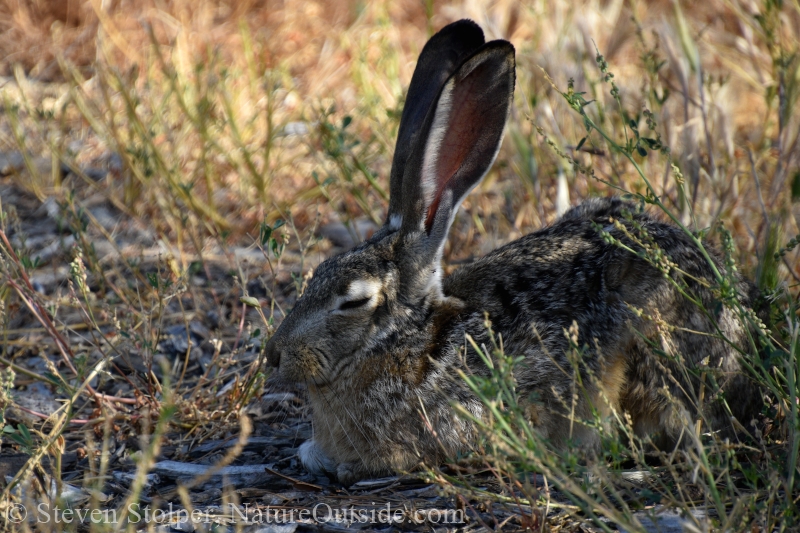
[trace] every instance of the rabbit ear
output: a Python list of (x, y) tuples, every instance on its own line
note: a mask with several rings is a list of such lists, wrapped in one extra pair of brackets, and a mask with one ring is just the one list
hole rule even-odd
[(426, 248), (440, 251), (459, 205), (468, 193), (483, 177), (491, 166), (498, 152), (513, 97), (515, 78), (514, 48), (509, 42), (497, 40), (487, 43), (466, 60), (445, 83), (423, 126), (418, 142), (406, 168), (403, 189), (402, 231), (408, 233), (424, 230), (430, 238)]
[(402, 213), (402, 182), (406, 165), (429, 110), (447, 80), (466, 58), (484, 44), (484, 36), (480, 27), (471, 20), (463, 19), (448, 25), (431, 37), (422, 50), (411, 80), (401, 118), (390, 178), (390, 199), (387, 222), (398, 228)]

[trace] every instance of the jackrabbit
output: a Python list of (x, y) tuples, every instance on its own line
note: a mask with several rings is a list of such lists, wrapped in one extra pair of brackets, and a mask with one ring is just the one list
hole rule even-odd
[[(659, 434), (665, 446), (676, 445), (688, 418), (696, 415), (700, 379), (678, 370), (680, 365), (713, 367), (729, 408), (746, 425), (760, 398), (740, 369), (739, 355), (720, 335), (744, 347), (747, 330), (733, 311), (717, 302), (704, 281), (713, 279), (710, 265), (682, 230), (638, 211), (635, 206), (615, 198), (590, 200), (572, 209), (551, 226), (509, 243), (443, 279), (441, 261), (445, 239), (461, 201), (489, 170), (499, 150), (515, 86), (515, 50), (508, 41), (485, 42), (481, 28), (464, 19), (447, 26), (431, 38), (422, 51), (411, 82), (401, 120), (390, 178), (390, 199), (386, 224), (361, 246), (321, 263), (300, 299), (266, 346), (268, 360), (283, 379), (307, 384), (312, 408), (314, 437), (299, 448), (299, 457), (308, 471), (334, 473), (345, 486), (365, 477), (410, 469), (421, 462), (432, 464), (468, 449), (478, 436), (475, 427), (453, 411), (455, 402), (477, 417), (486, 416), (480, 401), (456, 375), (457, 369), (484, 376), (489, 370), (465, 340), (467, 333), (480, 345), (492, 346), (485, 319), (486, 315), (507, 353), (525, 357), (514, 373), (520, 398), (531, 398), (525, 410), (538, 433), (558, 448), (569, 444), (594, 448), (600, 440), (592, 429), (570, 420), (575, 377), (568, 332), (585, 348), (577, 367), (587, 394), (577, 394), (573, 420), (627, 411), (638, 434)], [(682, 295), (660, 270), (629, 249), (642, 250), (641, 231), (679, 267), (685, 287), (711, 311), (709, 315)], [(715, 429), (725, 431), (733, 426), (722, 401), (711, 401), (699, 408)], [(754, 287), (741, 279), (735, 288), (747, 298), (754, 298)], [(714, 256), (716, 268), (724, 273), (724, 265)]]

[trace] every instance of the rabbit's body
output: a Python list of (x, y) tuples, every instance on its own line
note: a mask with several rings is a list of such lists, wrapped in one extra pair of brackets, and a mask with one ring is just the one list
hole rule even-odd
[[(603, 416), (627, 411), (638, 434), (656, 436), (665, 445), (675, 445), (686, 420), (680, 407), (692, 405), (701, 394), (698, 383), (682, 374), (670, 359), (681, 359), (690, 369), (702, 364), (716, 371), (732, 412), (747, 423), (759, 397), (742, 373), (735, 350), (719, 337), (695, 333), (719, 331), (737, 346), (748, 346), (747, 332), (733, 310), (720, 304), (697, 280), (714, 280), (710, 265), (681, 229), (643, 214), (634, 214), (635, 206), (614, 198), (589, 200), (571, 210), (550, 227), (528, 235), (497, 250), (448, 277), (443, 284), (445, 295), (464, 301), (471, 314), (469, 334), (491, 346), (479, 317), (484, 309), (507, 354), (526, 356), (515, 375), (519, 397), (537, 396), (529, 412), (540, 433), (559, 446), (571, 439), (593, 446), (596, 434), (572, 424), (562, 415), (575, 393), (577, 419), (592, 420), (592, 406)], [(600, 228), (630, 248), (641, 250), (612, 223), (618, 220), (635, 236), (628, 217), (645, 229), (654, 242), (686, 274), (677, 276), (712, 315), (708, 318), (700, 307), (688, 300), (655, 266), (618, 245), (604, 241)], [(704, 413), (717, 429), (731, 428), (721, 402), (709, 402)], [(581, 348), (580, 362), (581, 382), (592, 400), (588, 402), (576, 387), (575, 368), (578, 356), (567, 337), (574, 323), (577, 328), (573, 345)], [(742, 279), (736, 288), (746, 301), (755, 295), (755, 287)], [(483, 367), (474, 357), (467, 362), (471, 369)], [(722, 263), (715, 257), (716, 268), (724, 273)], [(671, 402), (662, 387), (666, 386), (675, 401)], [(684, 327), (692, 332), (669, 328), (665, 325)]]
[[(658, 435), (664, 444), (675, 445), (688, 421), (702, 413), (717, 431), (733, 427), (719, 398), (712, 399), (711, 377), (696, 377), (702, 361), (722, 389), (733, 414), (746, 424), (758, 397), (740, 371), (738, 353), (717, 334), (746, 347), (747, 330), (730, 309), (717, 303), (707, 286), (714, 278), (711, 267), (691, 240), (677, 227), (656, 220), (618, 199), (593, 200), (571, 210), (553, 225), (504, 246), (442, 280), (440, 264), (445, 237), (462, 199), (482, 178), (496, 155), (514, 89), (513, 48), (503, 40), (485, 44), (475, 23), (460, 20), (435, 35), (422, 51), (403, 114), (392, 171), (390, 204), (386, 225), (360, 247), (321, 263), (304, 294), (267, 345), (268, 358), (285, 379), (308, 383), (315, 437), (302, 445), (298, 454), (308, 470), (334, 472), (345, 485), (363, 477), (408, 469), (422, 461), (432, 463), (469, 449), (477, 434), (475, 426), (456, 413), (455, 403), (479, 418), (485, 417), (481, 403), (457, 373), (488, 375), (489, 369), (466, 341), (466, 334), (491, 351), (486, 316), (506, 353), (524, 358), (515, 370), (516, 388), (534, 428), (557, 448), (572, 442), (590, 449), (597, 448), (598, 435), (580, 421), (628, 413), (638, 434)], [(669, 271), (711, 314), (687, 300), (662, 272), (634, 253), (642, 248), (613, 222), (621, 223), (636, 240), (641, 226), (658, 249), (679, 266)], [(736, 289), (749, 296), (752, 286), (741, 280)], [(604, 239), (603, 230), (629, 249)]]
[[(742, 375), (733, 349), (717, 338), (657, 328), (654, 321), (636, 316), (629, 305), (669, 324), (681, 324), (695, 331), (713, 331), (712, 321), (684, 297), (654, 266), (616, 245), (605, 242), (595, 224), (631, 245), (610, 220), (628, 223), (621, 210), (635, 211), (633, 206), (614, 198), (585, 201), (551, 226), (503, 246), (443, 279), (443, 297), (426, 298), (413, 307), (398, 294), (386, 294), (384, 305), (392, 319), (369, 337), (369, 346), (340, 374), (309, 388), (315, 424), (314, 445), (306, 444), (301, 453), (305, 463), (325, 465), (345, 482), (365, 476), (409, 469), (422, 460), (434, 462), (467, 450), (477, 431), (452, 409), (455, 401), (478, 418), (484, 416), (481, 402), (456, 375), (459, 370), (468, 374), (487, 375), (487, 366), (465, 342), (465, 333), (491, 350), (486, 315), (506, 353), (526, 357), (515, 373), (519, 398), (526, 399), (530, 419), (541, 435), (560, 447), (571, 441), (591, 449), (597, 445), (597, 435), (579, 422), (593, 419), (592, 407), (603, 417), (628, 412), (639, 435), (659, 436), (665, 445), (675, 444), (685, 424), (689, 407), (699, 393), (697, 380), (689, 382), (667, 358), (654, 353), (653, 345), (670, 357), (683, 357), (690, 368), (708, 357), (707, 366), (717, 369), (732, 413), (746, 422), (759, 401), (748, 380)], [(709, 265), (681, 230), (640, 213), (632, 218), (646, 229), (660, 248), (688, 274), (699, 279), (712, 279)], [(365, 254), (391, 262), (401, 244), (398, 233), (379, 234), (359, 248), (327, 263), (314, 275), (330, 287), (338, 277), (350, 278), (349, 258), (364, 259)], [(710, 309), (718, 309), (714, 320), (727, 338), (744, 347), (746, 331), (730, 309), (715, 303), (710, 291), (689, 280), (688, 287)], [(582, 385), (591, 401), (577, 388), (567, 331), (577, 323), (577, 343), (584, 351), (579, 364)], [(732, 429), (721, 402), (711, 402), (705, 415), (719, 429)], [(742, 280), (738, 289), (743, 294), (752, 293), (752, 285)], [(576, 402), (573, 421), (566, 415), (574, 396)], [(675, 400), (671, 402), (662, 389), (665, 385)], [(394, 277), (390, 269), (378, 276)]]

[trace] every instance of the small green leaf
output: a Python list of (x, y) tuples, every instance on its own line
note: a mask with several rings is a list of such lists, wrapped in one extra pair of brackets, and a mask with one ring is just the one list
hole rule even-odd
[(28, 444), (22, 437), (18, 432), (14, 432), (9, 435), (9, 436), (13, 441), (21, 446), (25, 447)]
[(274, 231), (283, 226), (285, 222), (279, 218), (272, 227), (266, 221), (261, 223), (259, 234), (259, 240), (262, 246), (267, 245)]
[(270, 238), (273, 231), (271, 227), (265, 223), (261, 223), (259, 240), (262, 246), (266, 245)]
[(32, 442), (32, 438), (30, 433), (27, 427), (23, 424), (19, 424), (17, 428), (20, 433), (25, 440), (29, 442)]
[(57, 387), (62, 387), (63, 383), (62, 379), (58, 376), (50, 372), (45, 372), (43, 375), (47, 381), (48, 381), (53, 385)]
[(637, 149), (638, 154), (642, 156), (643, 157), (647, 156), (647, 152), (645, 148), (637, 145), (636, 149)]
[(579, 142), (576, 148), (576, 151), (579, 151), (587, 139), (587, 137), (583, 137)]
[(793, 203), (800, 201), (800, 171), (796, 171), (793, 177), (791, 187), (791, 198)]
[(240, 302), (241, 302), (250, 307), (259, 308), (261, 307), (259, 302), (256, 298), (248, 296), (244, 296), (240, 298)]

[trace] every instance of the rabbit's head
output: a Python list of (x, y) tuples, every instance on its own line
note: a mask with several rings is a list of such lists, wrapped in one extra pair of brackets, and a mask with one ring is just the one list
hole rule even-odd
[(442, 293), (440, 261), (446, 237), (461, 201), (488, 171), (497, 154), (513, 96), (515, 77), (514, 47), (502, 40), (485, 43), (481, 29), (471, 21), (463, 20), (449, 25), (431, 38), (422, 51), (410, 85), (399, 128), (390, 181), (390, 201), (386, 222), (374, 236), (353, 250), (327, 260), (316, 269), (308, 287), (267, 345), (268, 362), (279, 369), (282, 378), (323, 386), (344, 378), (357, 379), (356, 368), (369, 369), (371, 359), (402, 343), (414, 342), (416, 330), (421, 343), (434, 307), (449, 303)]

